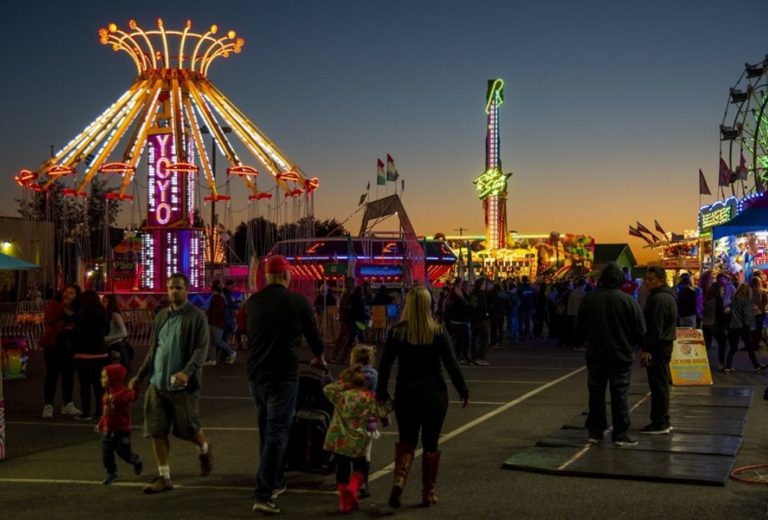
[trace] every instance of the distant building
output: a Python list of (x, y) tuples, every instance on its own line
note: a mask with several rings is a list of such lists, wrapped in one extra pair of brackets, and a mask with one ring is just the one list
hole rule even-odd
[(632, 270), (637, 264), (636, 260), (628, 243), (616, 243), (614, 244), (595, 244), (593, 271), (601, 271), (608, 263), (612, 261), (616, 262), (623, 271), (631, 276)]

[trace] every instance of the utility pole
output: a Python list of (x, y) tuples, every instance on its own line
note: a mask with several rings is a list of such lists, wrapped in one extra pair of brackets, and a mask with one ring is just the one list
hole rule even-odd
[(458, 231), (460, 236), (463, 236), (463, 232), (466, 231), (468, 231), (468, 228), (458, 227), (460, 228), (455, 228), (454, 231)]

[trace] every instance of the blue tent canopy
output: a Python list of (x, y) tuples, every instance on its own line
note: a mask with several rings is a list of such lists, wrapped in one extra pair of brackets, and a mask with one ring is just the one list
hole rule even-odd
[(39, 269), (40, 266), (14, 257), (6, 254), (0, 253), (0, 271), (7, 270), (24, 270)]
[(758, 207), (753, 207), (746, 210), (728, 222), (712, 227), (713, 240), (732, 235), (738, 235), (751, 232), (768, 231), (768, 208)]

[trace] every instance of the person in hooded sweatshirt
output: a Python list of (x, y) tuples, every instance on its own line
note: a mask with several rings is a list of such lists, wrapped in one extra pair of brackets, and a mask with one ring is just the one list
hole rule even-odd
[(629, 436), (630, 419), (628, 397), (633, 359), (633, 347), (639, 345), (646, 331), (643, 313), (636, 301), (620, 289), (624, 279), (621, 269), (615, 262), (611, 262), (602, 270), (598, 288), (585, 294), (578, 308), (574, 330), (576, 339), (586, 346), (586, 360), (588, 373), (589, 411), (586, 423), (589, 443), (596, 444), (602, 441), (607, 427), (605, 397), (606, 384), (611, 390), (611, 410), (613, 423), (612, 440), (616, 447), (634, 446), (638, 442)]
[(671, 375), (669, 366), (674, 342), (676, 338), (677, 304), (674, 291), (666, 284), (666, 273), (661, 267), (653, 266), (648, 268), (643, 282), (650, 291), (644, 310), (647, 331), (641, 347), (641, 365), (647, 368), (648, 381), (651, 392), (651, 409), (650, 416), (651, 422), (640, 430), (640, 434), (667, 434), (671, 432), (669, 412), (669, 403)]
[(102, 484), (109, 485), (117, 478), (116, 453), (126, 462), (132, 465), (134, 474), (138, 475), (142, 473), (143, 465), (141, 458), (131, 450), (131, 406), (137, 399), (137, 393), (125, 386), (126, 368), (120, 364), (110, 364), (103, 369), (101, 375), (101, 383), (104, 389), (102, 397), (102, 412), (100, 420), (95, 427), (95, 431), (102, 434), (102, 458), (107, 475)]

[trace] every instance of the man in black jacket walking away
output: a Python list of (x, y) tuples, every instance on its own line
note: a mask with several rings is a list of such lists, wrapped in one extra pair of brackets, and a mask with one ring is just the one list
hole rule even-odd
[(583, 341), (586, 345), (586, 359), (588, 372), (589, 412), (586, 423), (590, 443), (596, 444), (602, 440), (607, 427), (605, 397), (605, 387), (609, 385), (611, 396), (611, 410), (613, 422), (612, 441), (618, 447), (634, 446), (638, 443), (627, 435), (630, 425), (628, 397), (633, 356), (632, 348), (640, 343), (645, 333), (645, 324), (642, 311), (634, 299), (620, 290), (623, 279), (622, 271), (615, 262), (611, 262), (601, 272), (599, 288), (584, 295), (578, 310), (575, 329), (577, 341)]
[(315, 358), (309, 363), (327, 369), (323, 353), (323, 346), (315, 320), (314, 313), (307, 300), (302, 295), (288, 291), (291, 278), (289, 262), (282, 256), (276, 255), (265, 261), (265, 270), (268, 286), (250, 296), (246, 303), (247, 325), (247, 339), (250, 353), (247, 364), (247, 377), (258, 415), (259, 433), (259, 466), (256, 477), (257, 487), (254, 493), (253, 511), (276, 515), (280, 510), (273, 501), (286, 490), (283, 479), (284, 469), (284, 456), (295, 410), (298, 391), (299, 354), (302, 346), (302, 335), (306, 340)]
[(639, 431), (643, 434), (668, 434), (672, 430), (669, 414), (670, 374), (669, 362), (671, 358), (673, 343), (676, 338), (676, 329), (677, 307), (674, 291), (666, 284), (666, 276), (664, 270), (658, 266), (648, 267), (644, 282), (650, 292), (644, 309), (647, 331), (641, 347), (641, 365), (647, 368), (648, 381), (651, 392), (651, 422)]

